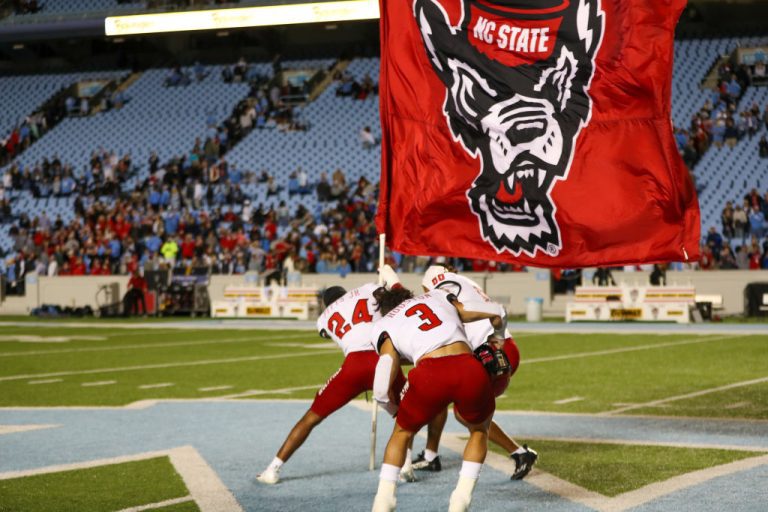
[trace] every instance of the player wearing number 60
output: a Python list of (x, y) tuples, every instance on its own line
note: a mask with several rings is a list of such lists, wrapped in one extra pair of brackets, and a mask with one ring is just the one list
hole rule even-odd
[[(454, 295), (437, 290), (415, 297), (409, 290), (397, 285), (388, 290), (381, 288), (375, 292), (378, 310), (384, 317), (374, 325), (373, 334), (380, 356), (374, 381), (374, 397), (391, 414), (396, 415), (396, 423), (385, 452), (378, 489), (373, 505), (373, 512), (391, 512), (396, 506), (396, 484), (406, 457), (406, 451), (416, 432), (453, 402), (456, 413), (471, 432), (465, 449), (458, 483), (450, 498), (449, 512), (466, 511), (470, 505), (472, 493), (487, 452), (488, 430), (495, 407), (494, 393), (484, 365), (473, 355), (463, 323), (488, 319), (496, 329), (502, 329), (502, 318), (497, 314), (467, 311)], [(414, 361), (415, 367), (410, 372), (398, 407), (395, 384), (403, 361)]]
[[(372, 341), (372, 324), (382, 317), (375, 307), (373, 293), (379, 286), (374, 284), (368, 284), (348, 292), (340, 286), (329, 287), (323, 294), (325, 309), (318, 319), (317, 326), (320, 335), (337, 343), (344, 352), (345, 358), (341, 366), (318, 392), (310, 408), (296, 424), (288, 435), (273, 461), (256, 479), (262, 483), (273, 484), (278, 483), (281, 467), (304, 442), (315, 427), (331, 414), (339, 409), (361, 393), (372, 390), (376, 366), (379, 358)], [(405, 378), (401, 370), (393, 375), (392, 389), (398, 394), (405, 384)]]

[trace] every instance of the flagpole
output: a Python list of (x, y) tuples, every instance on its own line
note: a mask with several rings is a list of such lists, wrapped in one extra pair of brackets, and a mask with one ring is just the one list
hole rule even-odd
[[(378, 405), (375, 399), (373, 399), (371, 422), (370, 445), (369, 471), (373, 471), (375, 468), (375, 461), (376, 441), (377, 427)], [(386, 233), (379, 234), (379, 270), (385, 263), (385, 251)], [(382, 275), (379, 271), (378, 284), (383, 285)]]

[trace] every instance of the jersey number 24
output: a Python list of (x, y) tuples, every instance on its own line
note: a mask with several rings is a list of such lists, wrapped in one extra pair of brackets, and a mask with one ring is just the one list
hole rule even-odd
[(347, 323), (340, 313), (336, 312), (328, 318), (328, 329), (334, 333), (339, 339), (342, 339), (346, 333), (350, 330), (352, 326), (361, 323), (372, 322), (372, 316), (368, 309), (367, 299), (359, 299), (354, 308), (351, 324)]

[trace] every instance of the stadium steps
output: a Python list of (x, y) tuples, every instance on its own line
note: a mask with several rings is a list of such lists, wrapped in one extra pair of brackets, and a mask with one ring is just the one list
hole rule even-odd
[(116, 92), (123, 92), (125, 91), (138, 80), (140, 79), (143, 74), (142, 72), (133, 72), (123, 80), (119, 84), (115, 91)]
[(704, 89), (711, 89), (719, 85), (719, 70), (722, 64), (728, 63), (731, 59), (731, 54), (726, 55), (720, 55), (710, 69), (708, 73), (704, 79), (701, 86)]
[(325, 78), (312, 90), (308, 98), (307, 102), (312, 102), (318, 97), (332, 84), (337, 73), (343, 72), (350, 64), (350, 60), (346, 59), (344, 60), (340, 60), (336, 62), (330, 72), (326, 74)]
[[(142, 76), (143, 72), (134, 72), (122, 79), (117, 79), (117, 86), (113, 92), (114, 93), (119, 92), (123, 92), (127, 89)], [(91, 110), (91, 116), (96, 115), (102, 111), (101, 103)]]
[[(60, 88), (50, 96), (47, 98), (29, 113), (24, 117), (30, 117), (40, 112), (44, 112), (49, 104), (64, 100), (62, 99), (67, 93), (69, 86), (65, 86)], [(5, 164), (9, 165), (38, 142), (49, 132), (55, 128), (63, 118), (58, 119), (54, 118), (50, 120), (46, 131), (40, 134), (40, 137), (36, 140), (31, 141), (30, 144), (25, 147), (21, 147), (12, 160)]]

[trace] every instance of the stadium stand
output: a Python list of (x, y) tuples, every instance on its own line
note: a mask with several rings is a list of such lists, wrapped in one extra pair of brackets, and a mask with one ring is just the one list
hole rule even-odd
[[(311, 102), (288, 109), (294, 124), (284, 124), (273, 114), (252, 120), (255, 128), (238, 129), (239, 116), (266, 99), (246, 83), (224, 79), (235, 67), (219, 66), (208, 68), (202, 81), (196, 79), (197, 67), (181, 70), (189, 85), (167, 86), (174, 69), (154, 69), (143, 73), (124, 92), (131, 101), (122, 108), (85, 117), (67, 118), (0, 173), (58, 159), (77, 181), (86, 180), (79, 193), (35, 197), (33, 190), (5, 190), (13, 217), (0, 226), (0, 250), (5, 268), (23, 247), (33, 252), (48, 243), (47, 255), (34, 263), (44, 273), (49, 262), (58, 257), (58, 271), (85, 263), (76, 273), (91, 271), (93, 261), (105, 262), (109, 272), (127, 272), (139, 265), (157, 266), (162, 259), (164, 241), (175, 239), (168, 251), (181, 267), (207, 266), (215, 272), (276, 271), (284, 259), (301, 270), (342, 273), (372, 269), (376, 247), (373, 220), (379, 167), (378, 58), (360, 58), (347, 62), (328, 59), (282, 62), (282, 70), (334, 70), (333, 80)], [(758, 157), (763, 122), (753, 136), (745, 135), (734, 147), (710, 145), (710, 133), (693, 170), (700, 196), (703, 242), (715, 246), (718, 260), (723, 241), (713, 244), (707, 228), (720, 225), (720, 215), (727, 200), (739, 205), (749, 189), (768, 190), (768, 160)], [(711, 103), (714, 91), (699, 87), (708, 76), (719, 72), (720, 59), (738, 46), (761, 43), (759, 38), (678, 40), (673, 83), (673, 120), (676, 126), (692, 130), (703, 108), (716, 118), (726, 107)], [(0, 90), (8, 90), (21, 103), (3, 118), (3, 125), (10, 126), (58, 88), (86, 74), (77, 75), (0, 79)], [(118, 163), (119, 191), (95, 187), (99, 181), (88, 173), (95, 151), (100, 161)], [(756, 103), (762, 112), (768, 105), (768, 89), (744, 85), (735, 103), (739, 112)], [(457, 261), (458, 266), (475, 270), (520, 270), (510, 265)], [(226, 126), (228, 136), (215, 159), (206, 158), (206, 139), (219, 139)], [(33, 218), (45, 210), (45, 224), (60, 225), (47, 241), (34, 233), (41, 221)], [(272, 73), (272, 63), (251, 64), (248, 75), (257, 82)], [(429, 260), (393, 255), (391, 263), (418, 269)], [(154, 151), (165, 174), (153, 174), (148, 163)], [(76, 224), (77, 212), (92, 220), (92, 229)], [(32, 83), (44, 84), (27, 96), (19, 93)], [(116, 214), (125, 214), (136, 229), (126, 228)], [(758, 239), (758, 264), (768, 261)], [(205, 161), (200, 168), (192, 164), (198, 158)], [(272, 109), (277, 98), (269, 97)]]
[(18, 21), (31, 22), (65, 16), (74, 15), (106, 13), (115, 14), (142, 10), (147, 7), (148, 2), (139, 0), (122, 1), (112, 0), (15, 0), (11, 2), (13, 8), (11, 15), (4, 20), (7, 23), (13, 23)]

